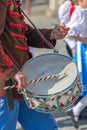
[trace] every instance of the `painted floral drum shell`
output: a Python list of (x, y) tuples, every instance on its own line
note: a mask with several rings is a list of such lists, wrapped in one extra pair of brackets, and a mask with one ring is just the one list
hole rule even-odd
[[(34, 109), (38, 111), (45, 112), (51, 112), (58, 110), (62, 110), (71, 105), (77, 100), (81, 91), (81, 86), (77, 68), (74, 62), (68, 57), (64, 55), (52, 53), (48, 53), (48, 54), (41, 55), (31, 59), (32, 60), (27, 61), (22, 68), (22, 72), (27, 76), (29, 81), (30, 81), (30, 85), (27, 87), (23, 89), (24, 93), (24, 99), (29, 108)], [(56, 75), (58, 76), (55, 76)]]

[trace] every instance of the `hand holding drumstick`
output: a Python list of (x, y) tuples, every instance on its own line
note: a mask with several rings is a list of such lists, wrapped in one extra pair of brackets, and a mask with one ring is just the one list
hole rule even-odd
[[(57, 79), (60, 80), (66, 77), (68, 75), (65, 73), (55, 74), (48, 76), (50, 75), (36, 79), (29, 81), (28, 80), (26, 76), (21, 72), (19, 71), (15, 76), (14, 78), (16, 82), (17, 80), (16, 84), (17, 82), (17, 87), (16, 85), (18, 92), (22, 90), (22, 89), (26, 87), (30, 84), (37, 83), (41, 81), (44, 81), (55, 78), (59, 78)], [(10, 89), (14, 87), (15, 86), (9, 87), (10, 86), (4, 88), (6, 89)]]

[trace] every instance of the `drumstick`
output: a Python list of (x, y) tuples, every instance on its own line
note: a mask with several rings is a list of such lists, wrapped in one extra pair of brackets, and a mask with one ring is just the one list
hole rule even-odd
[[(60, 74), (56, 74), (49, 76), (44, 77), (33, 80), (29, 81), (29, 84), (36, 83), (41, 82), (39, 81), (44, 81), (55, 78), (59, 78), (58, 77), (62, 78), (68, 75), (66, 73), (62, 73)], [(63, 77), (61, 77), (60, 76), (61, 76)]]
[[(68, 65), (66, 65), (66, 67), (62, 68), (62, 71), (59, 74), (53, 74), (54, 75), (46, 76), (47, 77), (39, 78), (39, 79), (32, 80), (28, 82), (31, 84), (31, 83), (36, 83), (40, 81), (48, 80), (48, 79), (52, 79), (52, 78), (60, 78), (57, 80), (64, 78), (64, 77), (69, 76), (69, 73), (70, 72), (69, 69), (71, 66), (72, 63), (69, 64)], [(69, 71), (68, 74), (66, 72)]]
[[(47, 76), (33, 80), (29, 81), (29, 85), (35, 83), (37, 83), (41, 81), (44, 81), (55, 78), (60, 78), (57, 80), (59, 80), (67, 76), (67, 74), (66, 73), (62, 73), (60, 74), (56, 74), (49, 76)], [(3, 89), (7, 90), (5, 89), (11, 89), (15, 87), (15, 85), (11, 86), (8, 86)]]
[[(50, 76), (46, 76), (42, 78), (40, 78), (33, 80), (29, 81), (29, 84), (36, 83), (42, 81), (43, 81), (54, 78), (58, 78), (59, 76), (59, 79), (57, 80), (59, 80), (66, 77), (67, 76), (68, 76), (72, 73), (69, 71), (67, 70), (69, 70), (69, 69), (72, 65), (71, 64), (73, 63), (68, 64), (65, 68), (64, 66), (64, 70), (63, 68), (60, 74), (55, 74)], [(16, 88), (17, 84), (16, 80), (15, 83), (13, 86), (9, 86), (3, 88), (5, 89), (9, 89)], [(68, 73), (68, 74), (64, 72), (68, 72), (67, 71), (69, 72)], [(60, 77), (61, 76), (63, 77)]]

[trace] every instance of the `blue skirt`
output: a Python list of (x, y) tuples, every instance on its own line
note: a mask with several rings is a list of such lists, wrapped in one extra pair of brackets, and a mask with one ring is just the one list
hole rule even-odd
[(82, 84), (82, 89), (81, 96), (87, 95), (87, 45), (83, 43), (79, 43), (81, 42), (77, 43), (77, 49), (76, 47), (75, 53), (73, 57), (73, 60), (76, 64), (77, 65), (80, 76), (81, 86)]

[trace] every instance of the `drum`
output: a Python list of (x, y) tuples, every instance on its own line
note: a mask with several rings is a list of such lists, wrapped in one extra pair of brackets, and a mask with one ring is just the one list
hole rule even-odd
[(29, 86), (23, 89), (23, 91), (24, 99), (29, 108), (34, 109), (38, 111), (48, 112), (52, 112), (58, 110), (62, 110), (64, 109), (76, 101), (81, 91), (81, 86), (78, 74), (78, 71), (76, 66), (74, 62), (68, 57), (64, 55), (52, 53), (48, 53), (48, 54), (41, 55), (31, 59), (25, 63), (23, 67), (22, 66), (22, 71), (26, 76), (27, 74), (28, 79), (30, 82)]

